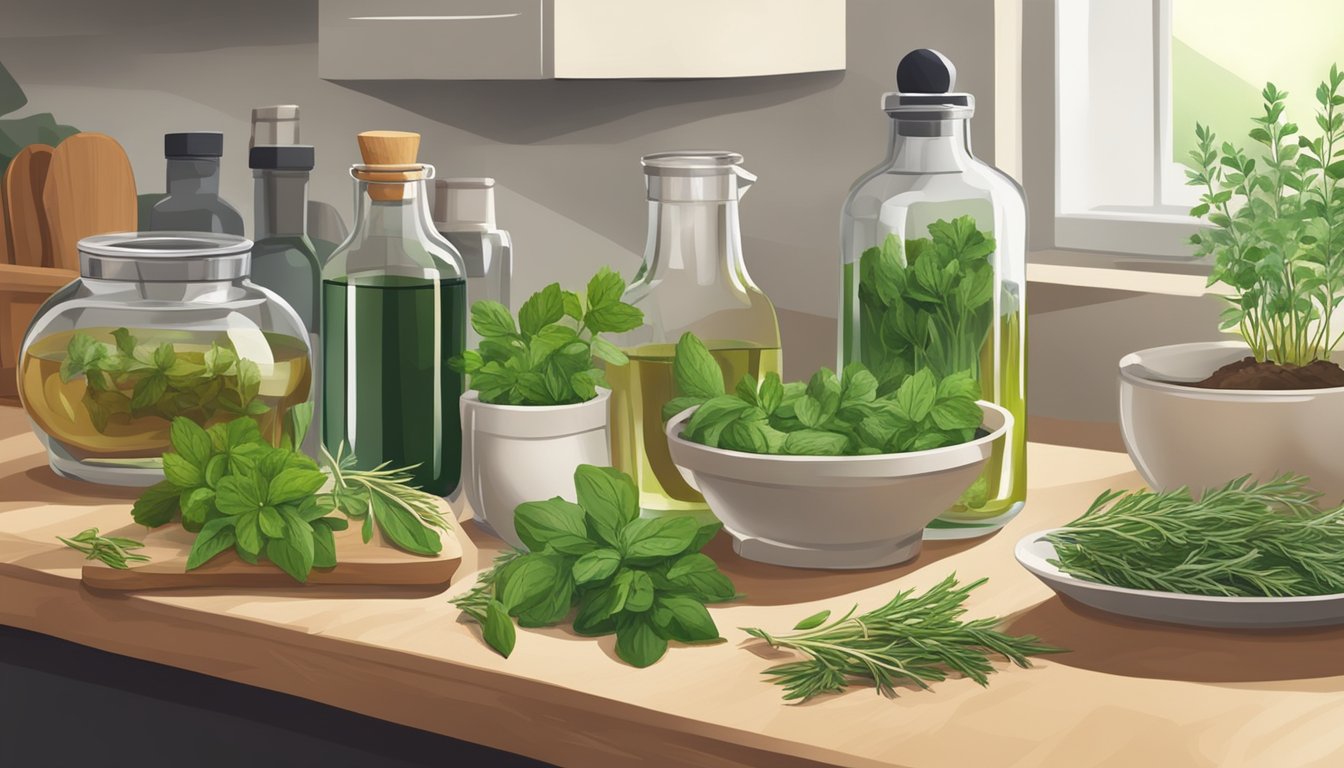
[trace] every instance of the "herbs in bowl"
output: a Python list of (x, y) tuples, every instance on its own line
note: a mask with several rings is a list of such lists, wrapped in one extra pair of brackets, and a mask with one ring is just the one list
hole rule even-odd
[(525, 501), (562, 495), (572, 499), (572, 477), (579, 464), (610, 465), (608, 427), (609, 391), (601, 365), (625, 365), (629, 361), (624, 353), (600, 334), (630, 331), (643, 323), (643, 312), (621, 300), (627, 284), (619, 274), (605, 267), (592, 277), (583, 296), (552, 283), (526, 300), (515, 319), (503, 305), (486, 300), (474, 303), (471, 310), (473, 327), (482, 338), (479, 349), (469, 350), (453, 363), (468, 374), (471, 388), (461, 399), (465, 489), (476, 520), (515, 547), (527, 546), (514, 529), (514, 510)]
[(923, 527), (962, 496), (977, 478), (994, 445), (1012, 425), (1012, 416), (1000, 406), (975, 399), (976, 387), (968, 374), (958, 373), (939, 378), (926, 368), (910, 375), (884, 395), (879, 395), (876, 379), (860, 364), (849, 365), (840, 377), (823, 368), (807, 382), (784, 383), (770, 374), (759, 382), (745, 376), (730, 394), (724, 391), (719, 368), (700, 339), (688, 333), (679, 341), (673, 368), (680, 395), (664, 408), (671, 457), (688, 482), (703, 494), (745, 558), (783, 565), (824, 568), (867, 568), (903, 562), (919, 553)]

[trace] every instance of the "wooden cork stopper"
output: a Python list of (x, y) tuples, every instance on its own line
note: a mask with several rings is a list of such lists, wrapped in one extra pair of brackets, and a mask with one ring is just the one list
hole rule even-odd
[(368, 131), (357, 134), (357, 139), (363, 161), (363, 165), (355, 166), (354, 177), (371, 183), (368, 188), (371, 198), (382, 201), (395, 201), (403, 199), (406, 190), (400, 183), (424, 178), (424, 166), (416, 161), (421, 136), (417, 133), (398, 131)]

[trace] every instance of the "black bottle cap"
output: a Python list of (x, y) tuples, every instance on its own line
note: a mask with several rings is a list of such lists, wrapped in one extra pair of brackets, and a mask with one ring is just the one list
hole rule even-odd
[(897, 89), (903, 93), (919, 93), (930, 94), (951, 92), (955, 85), (956, 73), (955, 65), (944, 55), (934, 49), (916, 49), (907, 54), (900, 62), (897, 69)]
[(253, 169), (270, 170), (311, 171), (315, 164), (315, 151), (312, 145), (259, 145), (251, 148), (249, 152), (249, 167)]
[(184, 132), (182, 133), (169, 133), (164, 135), (164, 157), (209, 158), (217, 158), (222, 156), (224, 142), (222, 132)]

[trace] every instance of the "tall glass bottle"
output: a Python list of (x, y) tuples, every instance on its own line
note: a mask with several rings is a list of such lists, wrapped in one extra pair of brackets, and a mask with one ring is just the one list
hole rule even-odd
[(458, 401), (463, 391), (463, 376), (450, 368), (449, 361), (464, 351), (467, 307), (465, 273), (459, 253), (433, 230), (426, 198), (426, 180), (433, 177), (433, 167), (416, 162), (419, 134), (377, 130), (358, 134), (364, 164), (351, 168), (357, 183), (356, 218), (352, 234), (337, 249), (322, 271), (323, 441), (333, 454), (342, 442), (364, 469), (388, 462), (395, 466), (419, 465), (410, 471), (416, 484), (432, 494), (449, 495), (460, 481), (461, 428)]
[(223, 153), (223, 134), (218, 132), (165, 133), (164, 148), (166, 163), (166, 196), (151, 208), (149, 220), (150, 228), (155, 231), (183, 231), (224, 233), (242, 236), (244, 232), (243, 220), (238, 210), (219, 197), (220, 159)]
[(774, 306), (753, 282), (743, 260), (737, 203), (756, 178), (741, 168), (742, 156), (731, 152), (680, 152), (654, 153), (643, 158), (649, 208), (648, 238), (643, 262), (624, 299), (644, 311), (646, 325), (617, 340), (631, 359), (629, 365), (608, 367), (607, 378), (612, 387), (612, 464), (636, 479), (643, 515), (691, 514), (703, 518), (712, 518), (703, 498), (686, 483), (671, 460), (661, 418), (662, 406), (676, 395), (671, 366), (677, 340), (688, 330), (703, 339), (725, 372), (725, 387), (730, 391), (745, 373), (758, 377), (781, 370), (780, 335)]
[(972, 95), (952, 92), (956, 68), (938, 52), (921, 48), (905, 56), (897, 70), (898, 91), (885, 94), (882, 107), (893, 121), (887, 159), (856, 182), (845, 203), (842, 218), (842, 293), (838, 364), (861, 361), (877, 375), (884, 391), (896, 387), (905, 376), (927, 366), (940, 376), (967, 370), (979, 379), (982, 397), (1012, 412), (1015, 422), (1003, 441), (995, 445), (985, 472), (956, 505), (931, 525), (929, 536), (952, 539), (981, 535), (1000, 528), (1022, 508), (1026, 495), (1025, 434), (1025, 200), (1020, 187), (1010, 177), (972, 156), (969, 123), (975, 109)]

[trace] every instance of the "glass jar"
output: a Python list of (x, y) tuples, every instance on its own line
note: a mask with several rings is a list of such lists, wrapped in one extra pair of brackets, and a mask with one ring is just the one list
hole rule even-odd
[(672, 365), (676, 344), (683, 333), (693, 332), (705, 342), (725, 374), (725, 388), (730, 392), (745, 373), (760, 378), (770, 372), (781, 373), (780, 334), (774, 306), (749, 276), (743, 257), (738, 211), (739, 200), (757, 178), (740, 167), (744, 157), (734, 152), (675, 151), (646, 155), (643, 160), (649, 210), (648, 233), (644, 261), (623, 299), (643, 310), (646, 325), (614, 339), (631, 359), (628, 365), (607, 367), (606, 375), (611, 386), (612, 465), (635, 478), (644, 516), (688, 514), (707, 520), (714, 519), (703, 497), (688, 485), (672, 461), (663, 428), (662, 407), (676, 396)]
[[(459, 400), (464, 390), (464, 376), (450, 368), (449, 361), (465, 350), (467, 305), (465, 272), (458, 252), (434, 230), (426, 198), (426, 180), (433, 178), (434, 167), (415, 162), (416, 134), (380, 130), (359, 135), (366, 162), (350, 169), (357, 183), (355, 229), (322, 270), (323, 439), (329, 453), (353, 453), (358, 468), (371, 470), (385, 463), (408, 469), (415, 486), (444, 497), (457, 489), (461, 470), (461, 426)], [(375, 157), (381, 151), (391, 156)]]
[(287, 411), (311, 398), (311, 351), (306, 330), (295, 312), (277, 296), (249, 281), (251, 241), (234, 235), (188, 232), (146, 232), (98, 235), (79, 241), (80, 277), (52, 295), (33, 320), (22, 343), (19, 376), (20, 396), (34, 429), (47, 448), (50, 465), (60, 475), (108, 485), (144, 486), (163, 479), (161, 455), (171, 449), (169, 431), (172, 418), (182, 415), (206, 427), (247, 414), (256, 419), (265, 437), (279, 445)]
[(976, 536), (998, 529), (1021, 510), (1026, 496), (1025, 433), (1025, 200), (1021, 188), (1010, 177), (972, 156), (969, 123), (974, 111), (973, 95), (952, 92), (956, 71), (943, 55), (922, 48), (904, 57), (898, 70), (898, 91), (884, 95), (882, 108), (892, 120), (887, 159), (856, 181), (844, 205), (842, 220), (842, 294), (839, 330), (839, 366), (861, 361), (879, 378), (882, 393), (895, 389), (906, 376), (928, 366), (939, 377), (968, 370), (980, 383), (982, 397), (1012, 412), (1015, 424), (995, 447), (984, 473), (955, 506), (931, 525), (930, 537), (949, 538)]

